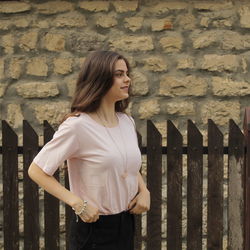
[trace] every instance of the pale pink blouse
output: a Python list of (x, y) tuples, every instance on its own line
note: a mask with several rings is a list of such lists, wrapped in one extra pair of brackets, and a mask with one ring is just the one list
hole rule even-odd
[(138, 147), (136, 134), (132, 118), (123, 113), (117, 113), (119, 123), (116, 127), (109, 128), (102, 126), (85, 113), (81, 113), (80, 117), (70, 117), (61, 124), (51, 140), (42, 149), (33, 160), (43, 171), (49, 175), (53, 175), (57, 168), (67, 159), (70, 188), (71, 191), (80, 197), (98, 208), (101, 214), (115, 214), (128, 209), (129, 202), (133, 199), (138, 191), (138, 174), (141, 164), (141, 155)]

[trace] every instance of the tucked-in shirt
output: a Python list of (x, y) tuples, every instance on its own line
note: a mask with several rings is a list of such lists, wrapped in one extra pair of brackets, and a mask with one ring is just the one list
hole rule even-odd
[(115, 214), (128, 209), (129, 202), (134, 198), (138, 191), (138, 174), (141, 164), (141, 156), (137, 141), (137, 137), (133, 119), (124, 113), (117, 113), (118, 121), (118, 125), (110, 128), (102, 125), (97, 122), (85, 113), (81, 113), (78, 117), (74, 116), (68, 118), (61, 124), (51, 140), (40, 151), (33, 160), (45, 173), (52, 176), (57, 169), (61, 165), (67, 160), (68, 171), (69, 175), (70, 190), (81, 198), (87, 201), (98, 208), (101, 214)]

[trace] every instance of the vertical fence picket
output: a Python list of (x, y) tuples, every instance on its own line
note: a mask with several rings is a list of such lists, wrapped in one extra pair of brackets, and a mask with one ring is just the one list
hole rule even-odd
[[(142, 224), (142, 216), (140, 215), (135, 215), (135, 233), (134, 246), (135, 250), (141, 250), (142, 244), (142, 230), (141, 232)], [(137, 131), (138, 143), (140, 150), (142, 147), (142, 137)]]
[(246, 151), (244, 165), (245, 168), (244, 173), (244, 187), (245, 191), (244, 198), (244, 219), (245, 223), (244, 236), (244, 244), (245, 250), (249, 250), (250, 248), (250, 107), (249, 107), (245, 109), (244, 124), (244, 135), (245, 139)]
[(188, 120), (188, 134), (187, 157), (187, 165), (188, 169), (187, 180), (187, 250), (202, 250), (202, 203), (203, 167), (203, 139), (202, 135), (192, 121)]
[[(65, 215), (66, 213), (65, 220), (65, 228), (66, 232), (65, 236), (66, 242), (66, 250), (69, 250), (70, 231), (70, 227), (72, 216), (72, 210), (70, 206), (66, 204), (65, 205)], [(69, 188), (69, 181), (68, 172), (66, 168), (65, 170), (64, 178), (65, 180), (65, 187), (69, 190), (70, 186)]]
[(207, 203), (208, 205), (207, 228), (207, 248), (213, 250), (218, 250), (222, 249), (223, 245), (223, 183), (223, 135), (221, 132), (212, 120), (209, 120), (208, 123), (208, 193), (207, 195), (208, 199)]
[(162, 194), (161, 189), (162, 191), (162, 136), (151, 121), (147, 121), (147, 139), (148, 137), (147, 144), (147, 186), (151, 193), (151, 208), (147, 214), (147, 250), (161, 250), (161, 214)]
[(238, 126), (234, 122), (233, 120), (230, 120), (229, 127), (229, 134), (228, 157), (228, 205), (228, 250), (233, 250), (237, 249), (242, 250), (243, 246), (244, 218), (243, 219), (244, 212), (244, 208), (243, 203), (244, 197), (243, 178), (242, 178), (244, 171), (244, 136)]
[(167, 125), (167, 150), (168, 148), (167, 157), (167, 218), (167, 249), (182, 249), (182, 146), (183, 140), (182, 136), (178, 130), (170, 120), (168, 120)]
[(28, 168), (32, 161), (34, 157), (38, 152), (39, 148), (38, 143), (38, 136), (28, 122), (24, 120), (23, 123), (23, 176), (24, 208), (24, 250), (39, 250), (39, 236), (40, 232), (39, 219), (39, 203), (38, 186), (28, 176)]
[(18, 205), (18, 138), (16, 134), (9, 125), (6, 121), (2, 121), (2, 146), (3, 168), (3, 219), (4, 245), (4, 249), (8, 249), (19, 250), (19, 217), (18, 213), (19, 209)]
[[(45, 191), (44, 196), (44, 209), (45, 217), (44, 215), (45, 223), (45, 249), (48, 249), (59, 250), (59, 200), (54, 197)], [(44, 121), (44, 143), (46, 143), (53, 138), (54, 131), (53, 129), (47, 121)], [(58, 181), (59, 179), (59, 171), (58, 169), (54, 175), (54, 176)]]

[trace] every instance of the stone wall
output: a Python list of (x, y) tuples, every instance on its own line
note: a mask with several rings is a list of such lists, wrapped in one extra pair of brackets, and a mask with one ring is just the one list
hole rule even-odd
[(41, 3), (35, 0), (23, 1), (0, 2), (0, 101), (1, 107), (0, 118), (8, 121), (19, 135), (21, 144), (22, 119), (27, 119), (40, 135), (43, 120), (48, 120), (55, 128), (69, 108), (71, 98), (74, 91), (74, 85), (82, 63), (89, 52), (98, 49), (115, 50), (126, 56), (132, 65), (133, 95), (128, 112), (132, 114), (141, 133), (145, 135), (146, 119), (151, 119), (166, 138), (166, 119), (171, 119), (185, 136), (186, 130), (186, 119), (192, 119), (206, 136), (207, 119), (211, 118), (227, 135), (228, 119), (232, 118), (238, 125), (242, 126), (244, 108), (249, 105), (250, 85), (250, 75), (248, 71), (250, 62), (250, 3), (244, 2), (216, 1), (212, 2), (204, 1), (122, 1), (49, 1)]
[(193, 119), (201, 130), (207, 128), (207, 119), (212, 118), (222, 129), (227, 128), (229, 118), (234, 119), (237, 124), (242, 125), (243, 111), (248, 102), (250, 91), (248, 70), (250, 58), (248, 50), (250, 46), (250, 7), (249, 3), (217, 2), (188, 2), (147, 1), (143, 3), (136, 1), (50, 1), (43, 3), (36, 1), (12, 2), (0, 2), (0, 87), (1, 119), (6, 119), (17, 131), (21, 130), (22, 118), (30, 121), (32, 125), (39, 127), (44, 119), (56, 126), (67, 111), (74, 89), (74, 85), (82, 63), (89, 51), (100, 49), (109, 49), (119, 51), (130, 60), (133, 70), (133, 97), (129, 110), (136, 119), (139, 130), (144, 133), (146, 119), (152, 119), (165, 137), (165, 119), (172, 119), (182, 131), (186, 129), (186, 119)]

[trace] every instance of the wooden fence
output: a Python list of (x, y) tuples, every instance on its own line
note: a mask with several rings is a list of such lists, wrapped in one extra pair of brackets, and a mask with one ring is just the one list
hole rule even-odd
[[(212, 120), (208, 120), (207, 146), (203, 146), (203, 136), (193, 122), (188, 119), (187, 126), (187, 145), (183, 146), (183, 136), (171, 121), (167, 121), (167, 147), (162, 147), (162, 136), (151, 121), (147, 121), (147, 147), (141, 147), (142, 154), (147, 156), (147, 184), (151, 194), (151, 208), (147, 215), (147, 223), (146, 236), (142, 236), (141, 228), (142, 224), (141, 216), (136, 216), (136, 237), (135, 241), (136, 249), (141, 249), (144, 240), (148, 250), (162, 250), (162, 222), (167, 229), (166, 238), (167, 250), (181, 250), (184, 244), (188, 250), (201, 250), (205, 237), (207, 249), (223, 249), (223, 229), (228, 235), (228, 249), (234, 250), (239, 249), (249, 250), (250, 192), (250, 109), (246, 109), (246, 113), (244, 121), (244, 135), (232, 119), (229, 123), (229, 137), (227, 147), (223, 143), (223, 135), (216, 125)], [(19, 214), (19, 204), (18, 155), (23, 155), (23, 204), (24, 210), (23, 250), (38, 250), (41, 233), (40, 223), (44, 223), (44, 232), (45, 249), (52, 250), (60, 249), (59, 202), (45, 191), (44, 198), (44, 222), (39, 219), (39, 187), (28, 178), (27, 171), (32, 160), (39, 150), (38, 137), (34, 130), (27, 121), (23, 121), (23, 146), (18, 146), (18, 137), (6, 121), (2, 121), (2, 146), (0, 150), (3, 162), (3, 184), (4, 250), (18, 250), (20, 245)], [(167, 204), (166, 220), (162, 220), (162, 182), (167, 183), (166, 205)], [(45, 120), (44, 125), (44, 144), (51, 139), (55, 131)], [(187, 157), (187, 172), (186, 194), (183, 198), (183, 170), (184, 156)], [(186, 200), (186, 225), (187, 231), (185, 240), (182, 232), (183, 200)], [(68, 249), (67, 241), (70, 218), (72, 214), (71, 208), (66, 205), (66, 237), (66, 248)], [(162, 156), (167, 155), (167, 168), (166, 174), (162, 174), (163, 165)], [(228, 188), (228, 197), (224, 197), (223, 186)], [(67, 173), (65, 170), (65, 181), (64, 185), (68, 188)], [(204, 199), (207, 203), (207, 211), (204, 216)], [(223, 217), (227, 222), (227, 229), (223, 228)], [(207, 186), (204, 182), (204, 172), (206, 172)], [(227, 164), (227, 177), (223, 172)], [(54, 176), (59, 180), (59, 170)], [(141, 135), (138, 139), (141, 143)]]

